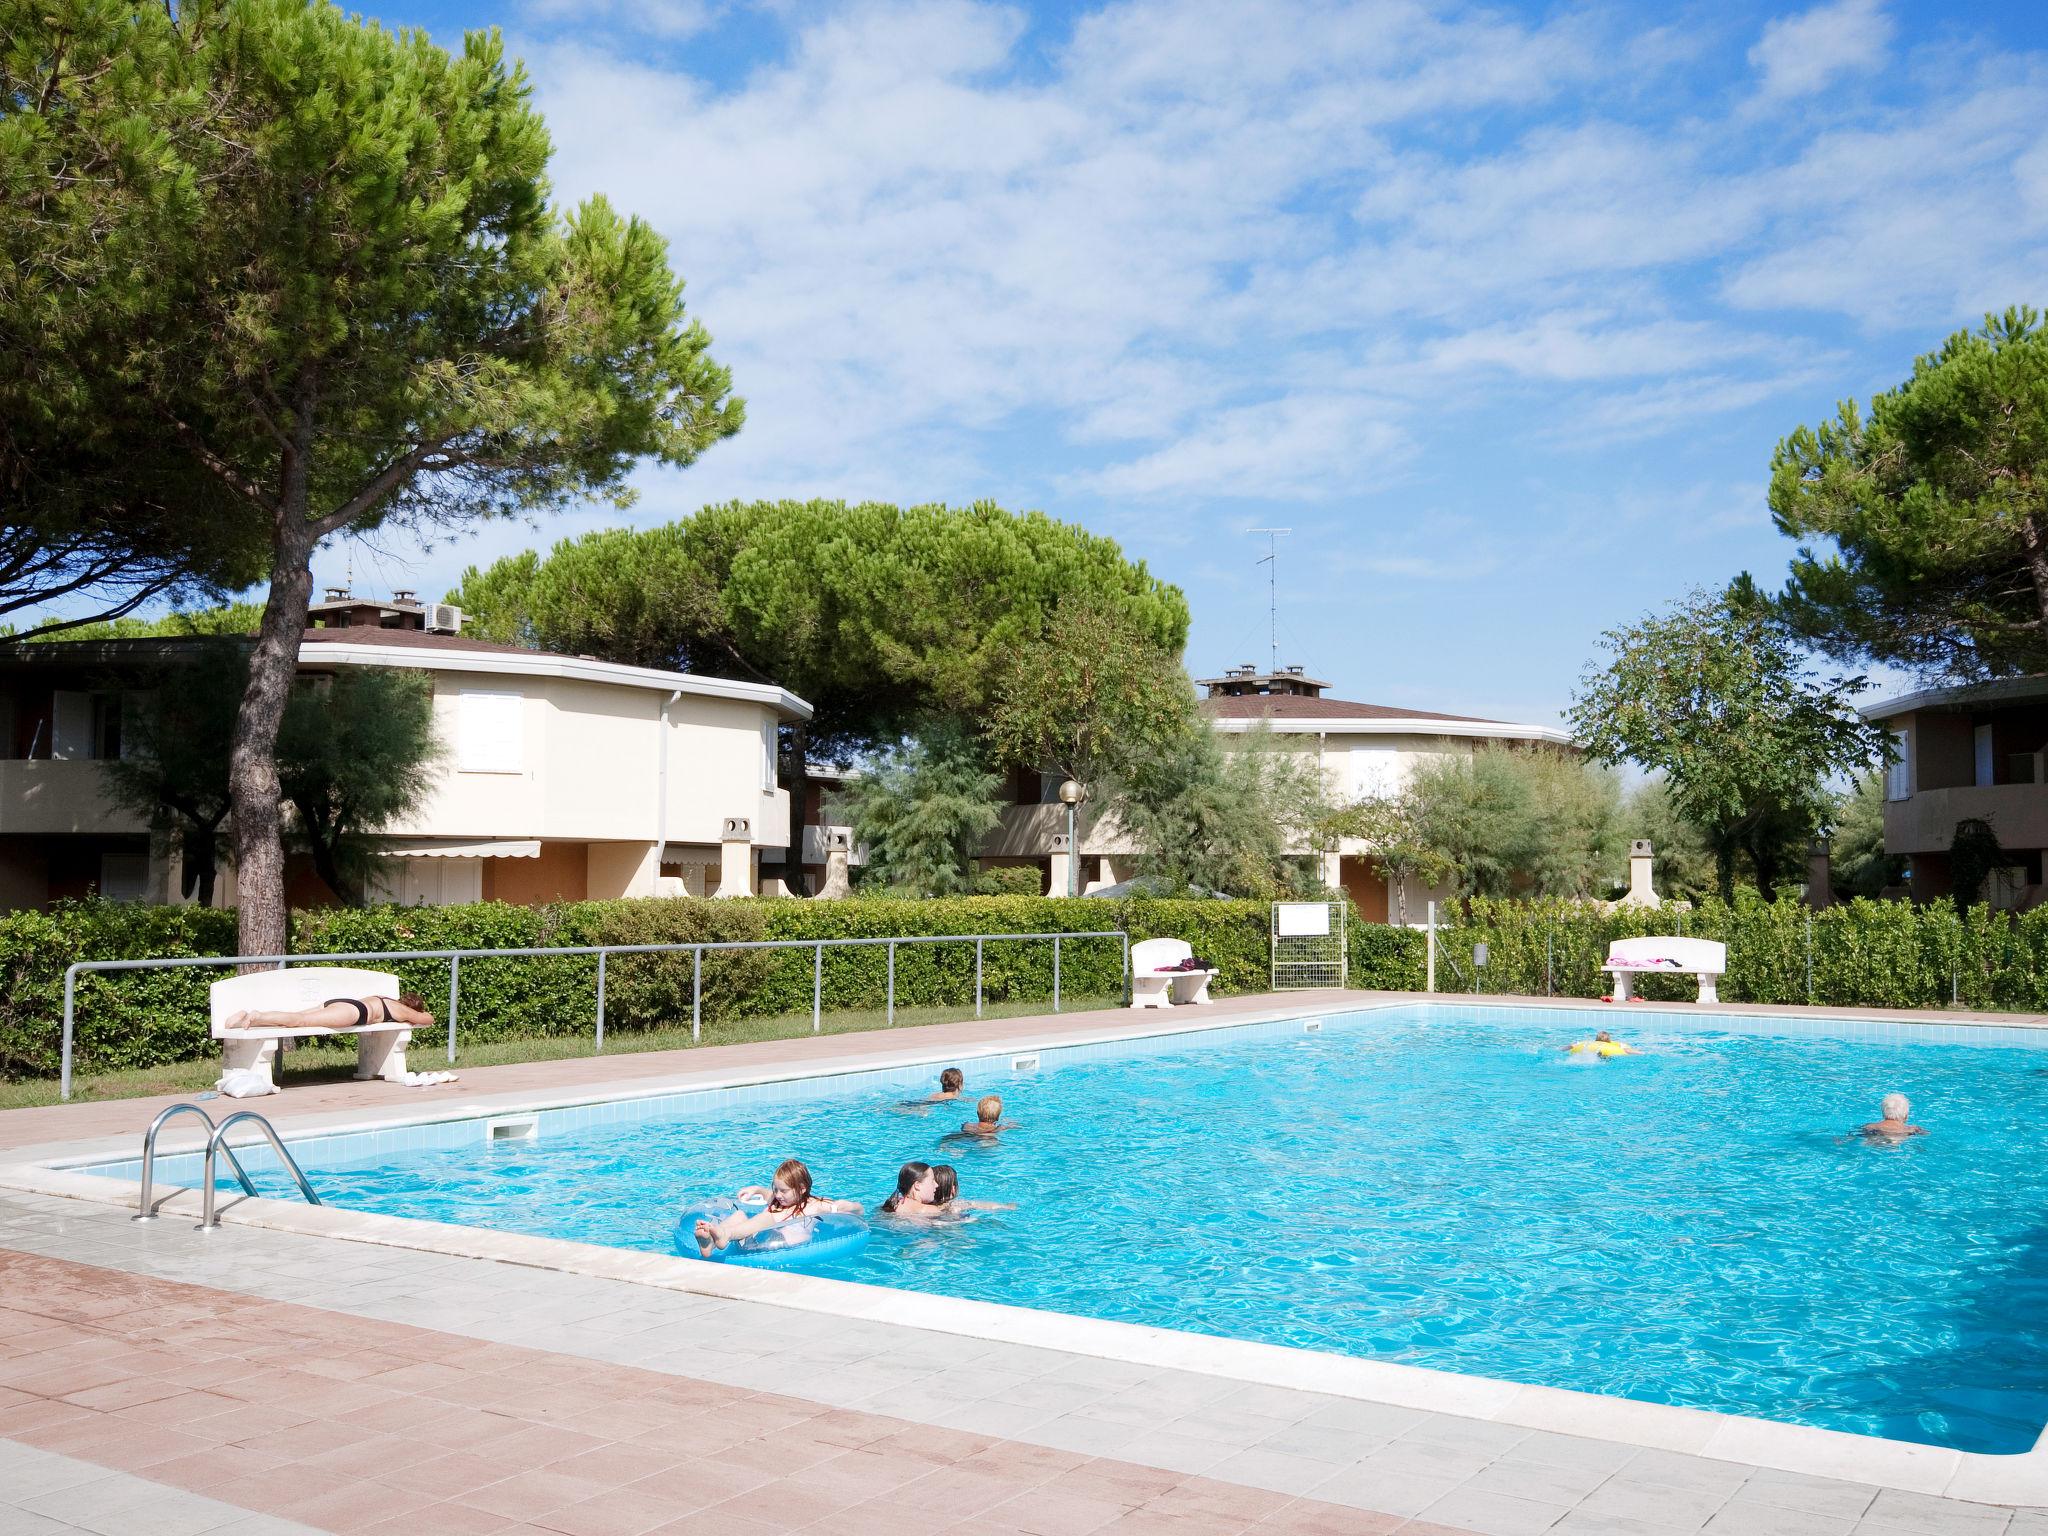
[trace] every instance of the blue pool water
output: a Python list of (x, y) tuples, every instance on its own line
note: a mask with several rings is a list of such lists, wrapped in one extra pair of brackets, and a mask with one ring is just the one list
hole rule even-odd
[[(417, 1153), (317, 1174), (324, 1199), (345, 1207), (666, 1253), (680, 1204), (765, 1179), (780, 1157), (802, 1156), (823, 1193), (879, 1202), (905, 1159), (954, 1162), (967, 1196), (1018, 1202), (1019, 1210), (933, 1231), (877, 1222), (873, 1241), (835, 1277), (1992, 1452), (2027, 1450), (2048, 1419), (2048, 1050), (1659, 1030), (1648, 1015), (1629, 1036), (1652, 1054), (1599, 1065), (1570, 1065), (1557, 1048), (1574, 1030), (1537, 1012), (1505, 1025), (1437, 1012), (1360, 1015), (1314, 1034), (1196, 1039), (1131, 1059), (1084, 1060), (968, 1085), (1000, 1088), (1019, 1128), (984, 1146), (939, 1141), (972, 1107), (902, 1108), (903, 1087), (870, 1084), (805, 1102), (718, 1109), (507, 1144)], [(1908, 1092), (1927, 1137), (1876, 1148), (1849, 1133), (1891, 1088)]]

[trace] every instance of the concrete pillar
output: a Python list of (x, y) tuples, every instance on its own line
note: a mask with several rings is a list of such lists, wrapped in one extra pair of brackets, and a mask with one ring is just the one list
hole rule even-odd
[(1630, 847), (1629, 890), (1617, 905), (1655, 909), (1661, 907), (1661, 900), (1653, 887), (1653, 845), (1647, 840), (1633, 840)]
[(817, 893), (816, 899), (842, 899), (850, 895), (850, 832), (845, 828), (827, 827), (822, 833), (825, 850), (825, 873), (823, 885)]
[(1815, 908), (1826, 908), (1832, 904), (1831, 849), (1828, 839), (1820, 838), (1812, 841), (1809, 848), (1805, 900), (1808, 905)]
[(1052, 897), (1068, 896), (1073, 856), (1070, 839), (1064, 831), (1053, 835), (1046, 895)]
[(720, 848), (720, 883), (714, 895), (720, 900), (754, 895), (753, 878), (754, 865), (750, 817), (729, 817), (724, 819)]

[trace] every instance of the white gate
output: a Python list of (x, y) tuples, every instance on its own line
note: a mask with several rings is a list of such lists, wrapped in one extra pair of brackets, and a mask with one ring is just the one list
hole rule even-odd
[(1348, 977), (1347, 902), (1273, 902), (1270, 921), (1271, 946), (1270, 986), (1273, 991), (1346, 986)]

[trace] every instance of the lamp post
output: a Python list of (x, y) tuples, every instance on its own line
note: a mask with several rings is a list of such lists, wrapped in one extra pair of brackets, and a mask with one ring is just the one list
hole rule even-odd
[(1070, 897), (1079, 895), (1077, 820), (1078, 805), (1087, 797), (1085, 787), (1076, 780), (1069, 778), (1062, 782), (1058, 791), (1059, 800), (1066, 806), (1069, 862), (1067, 892)]

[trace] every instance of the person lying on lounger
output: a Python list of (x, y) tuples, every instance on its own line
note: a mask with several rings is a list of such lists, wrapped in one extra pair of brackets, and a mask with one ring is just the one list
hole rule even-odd
[(373, 995), (357, 998), (335, 998), (313, 1007), (296, 1010), (244, 1010), (233, 1015), (224, 1023), (226, 1029), (321, 1027), (340, 1030), (395, 1024), (415, 1028), (432, 1028), (436, 1018), (424, 1009), (423, 997), (409, 991), (395, 998)]

